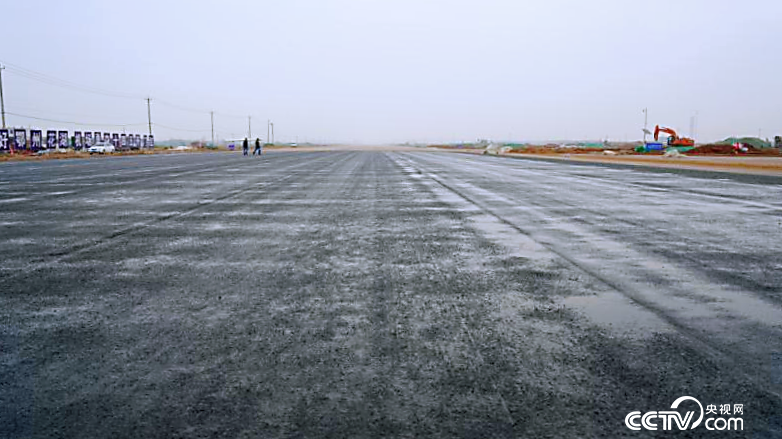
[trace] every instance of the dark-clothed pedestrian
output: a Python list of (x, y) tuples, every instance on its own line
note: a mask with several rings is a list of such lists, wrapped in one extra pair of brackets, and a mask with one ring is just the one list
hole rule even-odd
[(246, 138), (244, 138), (243, 143), (243, 155), (246, 156), (248, 155), (249, 148), (248, 143), (248, 139)]
[(255, 144), (255, 148), (253, 152), (253, 155), (256, 155), (256, 153), (260, 156), (262, 153), (262, 149), (261, 144), (259, 138), (256, 138)]

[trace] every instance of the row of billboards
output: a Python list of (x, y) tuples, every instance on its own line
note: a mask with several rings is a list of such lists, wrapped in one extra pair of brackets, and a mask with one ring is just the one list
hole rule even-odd
[(15, 151), (38, 151), (52, 149), (67, 149), (82, 150), (101, 142), (112, 143), (117, 150), (150, 149), (154, 148), (154, 136), (135, 134), (75, 131), (70, 136), (68, 131), (47, 130), (44, 143), (44, 130), (29, 130), (29, 138), (27, 129), (0, 129), (0, 152)]

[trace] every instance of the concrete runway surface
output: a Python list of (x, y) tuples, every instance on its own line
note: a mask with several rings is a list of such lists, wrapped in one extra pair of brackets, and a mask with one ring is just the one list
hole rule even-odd
[[(189, 154), (0, 164), (0, 437), (670, 437), (782, 437), (782, 178), (633, 168), (410, 151), (348, 152), (272, 153), (260, 158), (228, 154)], [(687, 394), (705, 405), (743, 404), (744, 431), (630, 431), (624, 417), (632, 411), (668, 410), (674, 400)]]

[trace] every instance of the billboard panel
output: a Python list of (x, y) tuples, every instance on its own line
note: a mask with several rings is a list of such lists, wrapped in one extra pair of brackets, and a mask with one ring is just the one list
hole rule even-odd
[(32, 151), (38, 151), (44, 148), (43, 144), (42, 131), (40, 130), (30, 130), (30, 146)]
[(8, 151), (10, 150), (10, 146), (9, 131), (6, 129), (0, 129), (0, 151)]
[(74, 139), (74, 149), (78, 151), (83, 149), (84, 145), (83, 142), (82, 133), (79, 131), (75, 131), (73, 135)]
[(56, 131), (52, 130), (47, 130), (46, 147), (46, 149), (55, 149), (57, 144), (57, 135)]
[(14, 129), (14, 144), (15, 150), (26, 150), (27, 148), (26, 133), (26, 129)]
[(93, 140), (92, 133), (90, 132), (86, 132), (85, 131), (84, 136), (83, 144), (85, 148), (89, 148), (93, 144)]
[(111, 139), (112, 143), (115, 148), (115, 149), (119, 149), (120, 147), (119, 133), (113, 133), (111, 137)]
[(58, 148), (63, 149), (67, 149), (68, 147), (68, 131), (58, 131)]
[(135, 136), (135, 141), (136, 149), (140, 149), (143, 148), (143, 144), (141, 142), (141, 135), (137, 134)]
[(93, 146), (96, 142), (97, 143), (102, 141), (102, 136), (101, 132), (95, 132), (93, 136)]
[(102, 137), (104, 142), (111, 142), (111, 135), (110, 133), (106, 133), (104, 132)]
[(154, 135), (150, 135), (148, 141), (149, 139), (149, 148), (152, 149), (155, 147), (154, 139)]

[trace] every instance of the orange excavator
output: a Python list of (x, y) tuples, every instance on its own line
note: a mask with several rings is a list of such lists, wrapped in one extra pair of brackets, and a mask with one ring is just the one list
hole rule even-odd
[(664, 127), (657, 125), (655, 129), (654, 136), (655, 141), (657, 141), (659, 137), (660, 132), (666, 133), (670, 135), (667, 140), (667, 145), (672, 146), (677, 146), (690, 147), (694, 146), (695, 142), (693, 139), (685, 137), (678, 137), (677, 133), (672, 129)]

